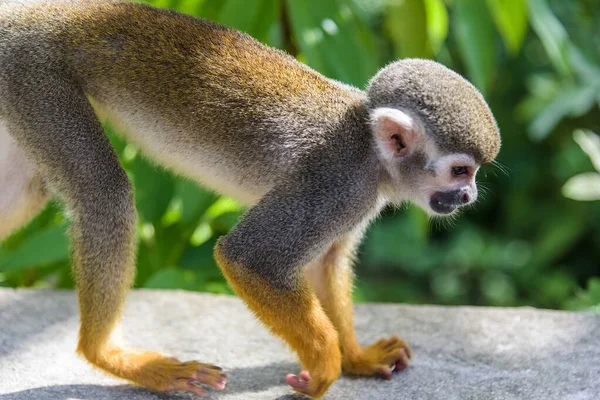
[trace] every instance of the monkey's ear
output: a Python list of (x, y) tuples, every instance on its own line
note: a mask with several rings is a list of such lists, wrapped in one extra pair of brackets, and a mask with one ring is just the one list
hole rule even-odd
[(392, 108), (381, 107), (374, 110), (371, 114), (372, 125), (378, 146), (380, 150), (385, 158), (400, 157), (404, 157), (412, 152), (418, 132), (414, 119), (402, 111)]

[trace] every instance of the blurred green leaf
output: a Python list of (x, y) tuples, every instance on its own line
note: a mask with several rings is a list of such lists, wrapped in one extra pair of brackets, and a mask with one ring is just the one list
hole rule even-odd
[(174, 2), (175, 4), (176, 0), (150, 0), (149, 2), (155, 6), (162, 8), (170, 8), (174, 7)]
[(464, 59), (469, 76), (474, 83), (484, 95), (488, 93), (496, 72), (498, 61), (496, 46), (496, 38), (491, 17), (484, 1), (474, 0), (453, 0), (453, 16), (452, 21), (458, 47)]
[(428, 235), (423, 233), (427, 231), (427, 221), (423, 216), (422, 212), (412, 207), (394, 220), (385, 220), (371, 228), (364, 245), (364, 259), (376, 269), (384, 270), (391, 265), (395, 265), (408, 273), (423, 274), (440, 264), (441, 255), (432, 248), (428, 249), (428, 257), (422, 257), (427, 248)]
[(255, 38), (262, 42), (266, 42), (268, 36), (269, 28), (274, 22), (278, 15), (279, 7), (279, 2), (275, 0), (227, 0), (221, 2), (218, 15), (215, 19), (219, 22), (242, 31), (249, 33)]
[(235, 226), (242, 215), (242, 211), (234, 211), (221, 214), (213, 219), (210, 224), (213, 232), (220, 234), (225, 234)]
[(538, 284), (538, 290), (535, 294), (536, 301), (543, 307), (548, 308), (563, 308), (566, 302), (565, 300), (571, 297), (577, 285), (573, 278), (565, 271), (553, 271), (544, 274), (540, 278)]
[(591, 278), (588, 282), (586, 290), (582, 290), (570, 301), (569, 305), (569, 309), (594, 311), (595, 312), (600, 313), (600, 278)]
[(397, 58), (432, 58), (432, 50), (428, 38), (427, 20), (424, 0), (404, 0), (390, 3), (385, 14), (385, 22), (386, 28), (394, 44), (395, 49), (394, 53)]
[[(573, 46), (569, 46), (568, 58), (575, 73), (580, 80), (582, 84), (590, 85), (596, 88), (598, 94), (597, 101), (600, 105), (600, 65), (594, 64), (584, 57), (580, 50)], [(598, 51), (599, 55), (600, 51)]]
[(592, 132), (593, 131), (579, 129), (573, 132), (574, 139), (581, 148), (589, 157), (593, 164), (595, 169), (600, 172), (600, 136)]
[(517, 106), (516, 111), (520, 118), (528, 121), (533, 119), (555, 98), (560, 95), (561, 90), (562, 92), (561, 82), (557, 80), (553, 74), (547, 73), (542, 74), (536, 74), (529, 77), (526, 82), (529, 95)]
[(220, 282), (207, 282), (201, 286), (201, 290), (206, 291), (210, 293), (230, 295), (235, 294), (224, 280)]
[(530, 20), (533, 28), (540, 38), (543, 45), (554, 66), (559, 73), (563, 75), (571, 75), (571, 68), (568, 61), (567, 55), (569, 47), (569, 43), (567, 33), (561, 23), (552, 12), (546, 0), (528, 0)]
[(482, 292), (486, 299), (491, 305), (500, 306), (507, 306), (514, 305), (517, 295), (515, 285), (511, 278), (507, 274), (497, 271), (487, 271), (481, 279)]
[(66, 223), (59, 204), (54, 201), (50, 201), (47, 207), (26, 226), (15, 232), (0, 243), (0, 259), (2, 259), (2, 252), (15, 250), (27, 241), (31, 239), (32, 236), (54, 225), (65, 225)]
[(26, 242), (14, 251), (5, 251), (0, 257), (0, 272), (13, 272), (27, 267), (42, 266), (61, 261), (67, 261), (70, 253), (69, 242), (66, 233), (66, 225), (53, 225), (41, 231), (36, 232), (31, 235)]
[(200, 9), (200, 16), (207, 19), (212, 20), (210, 21), (220, 22), (221, 10), (225, 7), (227, 0), (203, 0)]
[(443, 300), (447, 302), (451, 302), (466, 292), (465, 282), (461, 280), (459, 275), (454, 271), (443, 270), (438, 274), (434, 275), (431, 283), (432, 291)]
[(143, 287), (155, 289), (170, 289), (189, 288), (193, 285), (194, 279), (194, 274), (190, 271), (185, 271), (174, 268), (167, 268), (158, 271), (144, 283)]
[(177, 0), (176, 8), (180, 11), (184, 13), (192, 15), (199, 16), (199, 12), (205, 0)]
[(507, 49), (514, 55), (518, 53), (521, 47), (526, 34), (528, 25), (527, 6), (527, 0), (486, 0), (494, 21), (499, 31)]
[(197, 223), (200, 217), (205, 214), (209, 207), (215, 203), (219, 197), (217, 194), (201, 187), (197, 183), (187, 180), (181, 179), (176, 182), (175, 197), (181, 201), (181, 222), (186, 225), (188, 224)]
[(206, 211), (206, 216), (213, 219), (225, 213), (242, 211), (243, 207), (240, 203), (231, 198), (221, 197), (209, 207)]
[(424, 2), (427, 20), (427, 34), (433, 50), (436, 55), (439, 52), (448, 34), (448, 12), (442, 0), (425, 0)]
[(166, 210), (173, 196), (174, 190), (174, 178), (166, 172), (151, 164), (143, 158), (138, 156), (134, 161), (131, 169), (135, 186), (135, 194), (136, 204), (141, 220), (155, 223), (159, 222)]
[(225, 282), (224, 278), (213, 257), (214, 249), (218, 239), (213, 238), (201, 245), (196, 247), (188, 247), (181, 258), (179, 266), (183, 269), (193, 270), (206, 281), (217, 282)]
[(565, 212), (558, 205), (552, 208), (546, 207), (542, 209), (548, 213), (543, 224), (537, 227), (538, 235), (534, 243), (533, 256), (534, 263), (540, 265), (548, 265), (553, 263), (567, 251), (572, 244), (584, 234), (588, 224), (588, 220), (586, 220), (582, 209), (571, 208), (569, 212)]
[(316, 0), (296, 1), (288, 0), (287, 3), (290, 14), (293, 32), (301, 51), (305, 56), (309, 65), (330, 77), (362, 88), (377, 70), (378, 58), (374, 48), (365, 46), (365, 43), (373, 43), (372, 33), (363, 26), (364, 22), (356, 15), (352, 7), (342, 0), (334, 0), (327, 2)]
[(197, 226), (192, 235), (190, 241), (193, 246), (198, 246), (204, 243), (213, 236), (213, 231), (208, 223), (204, 222)]
[(569, 179), (562, 188), (562, 192), (565, 197), (580, 201), (591, 201), (600, 200), (600, 174), (591, 172), (579, 174)]
[(572, 84), (567, 87), (564, 87), (562, 91), (540, 111), (531, 123), (529, 127), (529, 131), (531, 138), (538, 141), (546, 138), (561, 120), (567, 117), (575, 117), (583, 115), (595, 105), (596, 99), (596, 88), (587, 86), (581, 86)]

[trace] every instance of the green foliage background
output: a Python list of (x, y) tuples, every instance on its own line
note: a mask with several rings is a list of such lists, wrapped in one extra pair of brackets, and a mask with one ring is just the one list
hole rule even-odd
[[(571, 176), (594, 169), (591, 161), (572, 138), (573, 130), (583, 128), (600, 132), (600, 2), (596, 0), (304, 0), (153, 0), (154, 5), (180, 10), (243, 30), (264, 43), (284, 49), (327, 76), (364, 88), (370, 77), (381, 67), (396, 58), (411, 57), (433, 58), (468, 77), (482, 91), (492, 108), (502, 131), (503, 145), (499, 158), (502, 167), (486, 166), (479, 176), (484, 194), (478, 206), (454, 221), (429, 221), (423, 212), (412, 206), (400, 211), (389, 210), (371, 227), (360, 253), (356, 298), (360, 301), (495, 305), (501, 306), (524, 305), (568, 309), (600, 308), (600, 260), (600, 201), (580, 202), (565, 198), (560, 189)], [(231, 294), (211, 255), (216, 239), (230, 230), (244, 210), (235, 201), (218, 196), (150, 164), (134, 148), (117, 137), (110, 125), (106, 128), (136, 188), (140, 239), (136, 287), (175, 288)], [(67, 218), (56, 203), (51, 205), (26, 228), (9, 238), (0, 246), (0, 286), (73, 288), (68, 257)]]

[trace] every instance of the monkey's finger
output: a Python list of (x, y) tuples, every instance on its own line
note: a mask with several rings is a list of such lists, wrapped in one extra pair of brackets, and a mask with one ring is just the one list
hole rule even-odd
[(193, 393), (198, 397), (202, 397), (208, 393), (200, 384), (195, 382), (188, 379), (178, 379), (174, 385), (172, 389), (173, 390), (185, 391)]
[(386, 350), (394, 348), (394, 347), (399, 345), (401, 341), (397, 336), (392, 336), (387, 342), (384, 346), (383, 349)]
[(296, 389), (306, 389), (308, 386), (308, 381), (302, 379), (296, 375), (292, 374), (288, 374), (286, 377), (286, 383)]
[(390, 367), (383, 365), (376, 370), (377, 375), (381, 376), (383, 379), (390, 380), (392, 377), (392, 370)]
[(404, 353), (401, 359), (397, 361), (402, 361), (402, 362), (405, 366), (406, 367), (410, 364), (412, 355), (412, 352), (407, 348), (403, 348), (403, 353)]
[(197, 371), (192, 380), (208, 385), (212, 387), (217, 390), (222, 390), (225, 388), (227, 381), (227, 375), (220, 373), (218, 374), (210, 373), (206, 371)]
[(222, 371), (221, 369), (214, 369), (200, 368), (198, 369), (197, 369), (194, 375), (196, 376), (215, 377), (221, 377), (226, 378), (226, 376)]
[(303, 371), (301, 371), (299, 375), (302, 380), (307, 381), (307, 382), (311, 380), (311, 377), (309, 372), (305, 370)]
[(398, 360), (409, 359), (403, 349), (398, 349), (389, 353), (383, 358), (382, 363), (386, 364), (387, 365), (394, 365)]
[(183, 367), (184, 366), (196, 365), (201, 367), (202, 368), (208, 370), (221, 371), (224, 369), (216, 365), (210, 364), (206, 364), (200, 363), (194, 360), (190, 360), (192, 361), (188, 361), (181, 363)]
[(408, 363), (407, 365), (404, 360), (399, 360), (394, 364), (393, 368), (393, 372), (399, 372), (407, 368), (408, 367)]
[(202, 371), (204, 373), (218, 374), (223, 370), (221, 367), (211, 364), (206, 364), (197, 362), (199, 361), (191, 360), (193, 361), (188, 361), (180, 363), (181, 367), (195, 367), (198, 371)]
[(390, 367), (392, 372), (399, 372), (407, 368), (410, 364), (410, 359), (406, 350), (407, 349), (402, 349), (403, 354), (402, 355), (402, 356), (393, 363), (391, 363)]
[(404, 343), (404, 349), (407, 354), (408, 358), (411, 359), (413, 358), (414, 354), (412, 350), (408, 344)]
[(187, 379), (188, 382), (196, 382), (210, 386), (217, 390), (223, 390), (227, 381), (227, 376), (223, 373), (221, 368), (210, 364), (206, 364), (195, 361), (189, 361), (181, 363), (174, 367), (176, 370), (175, 374), (177, 379)]

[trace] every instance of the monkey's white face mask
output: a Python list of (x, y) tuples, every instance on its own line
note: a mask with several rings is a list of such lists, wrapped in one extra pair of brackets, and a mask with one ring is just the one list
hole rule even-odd
[(418, 205), (431, 215), (449, 215), (461, 207), (471, 204), (477, 199), (478, 192), (475, 179), (479, 166), (471, 155), (460, 153), (444, 153), (427, 133), (425, 129), (418, 119), (398, 109), (381, 107), (374, 110), (371, 114), (371, 124), (378, 153), (387, 176), (382, 192), (389, 201), (396, 203), (411, 201)]

